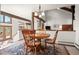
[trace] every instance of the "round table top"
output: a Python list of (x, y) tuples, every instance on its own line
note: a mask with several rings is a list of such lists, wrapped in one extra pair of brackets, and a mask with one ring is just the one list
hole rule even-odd
[(40, 34), (37, 33), (35, 34), (30, 34), (29, 36), (35, 39), (41, 39), (49, 37), (49, 35), (48, 34), (40, 33), (42, 34), (38, 33)]

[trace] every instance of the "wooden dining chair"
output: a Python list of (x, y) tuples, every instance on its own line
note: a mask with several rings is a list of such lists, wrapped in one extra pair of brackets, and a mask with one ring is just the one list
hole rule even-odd
[(55, 53), (55, 44), (58, 32), (58, 30), (57, 30), (54, 37), (52, 38), (47, 38), (45, 41), (46, 46), (47, 48), (47, 44), (52, 44), (53, 45), (54, 55)]
[(25, 30), (27, 29), (22, 30), (22, 31), (25, 42), (26, 50), (28, 52), (33, 52), (35, 55), (39, 49), (40, 43), (41, 42), (35, 42), (35, 40), (30, 37), (30, 34), (35, 34), (35, 31), (33, 30)]

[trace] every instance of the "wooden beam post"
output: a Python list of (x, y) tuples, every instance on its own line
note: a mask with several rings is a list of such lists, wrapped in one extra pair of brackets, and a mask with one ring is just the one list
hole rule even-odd
[(34, 12), (32, 12), (32, 28), (34, 31)]
[(73, 29), (73, 22), (75, 19), (75, 5), (73, 5), (71, 6), (72, 14), (72, 31)]

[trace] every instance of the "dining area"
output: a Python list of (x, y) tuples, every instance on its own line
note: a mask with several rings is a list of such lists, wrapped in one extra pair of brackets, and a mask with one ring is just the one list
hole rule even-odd
[(35, 55), (40, 55), (41, 53), (46, 54), (47, 51), (48, 53), (47, 46), (48, 48), (48, 44), (52, 44), (54, 50), (51, 51), (54, 51), (53, 53), (55, 54), (55, 44), (56, 39), (58, 32), (57, 30), (56, 33), (54, 36), (54, 38), (49, 38), (50, 35), (46, 33), (45, 33), (44, 29), (41, 34), (41, 32), (39, 33), (37, 33), (33, 30), (31, 30), (23, 29), (22, 31), (25, 43), (26, 51), (27, 53), (26, 53), (28, 56), (28, 53), (33, 52), (31, 53)]
[[(71, 23), (73, 21), (71, 20), (71, 14), (70, 13), (64, 13), (65, 14), (70, 15), (66, 17), (69, 17), (70, 18), (70, 21), (66, 20), (67, 22), (62, 21), (66, 19), (64, 17), (66, 16), (64, 15), (64, 17), (63, 17), (63, 10), (62, 13), (60, 13), (61, 11), (59, 11), (58, 9), (55, 9), (55, 10), (49, 10), (49, 11), (45, 11), (45, 12), (42, 11), (42, 12), (40, 11), (42, 7), (42, 5), (39, 5), (39, 11), (38, 12), (37, 11), (32, 12), (32, 22), (31, 22), (31, 29), (23, 29), (21, 31), (23, 36), (24, 41), (26, 42), (24, 44), (25, 44), (26, 53), (28, 56), (30, 53), (31, 55), (58, 55), (58, 54), (67, 54), (68, 56), (69, 52), (65, 46), (65, 44), (62, 43), (67, 43), (67, 44), (69, 43), (72, 42), (71, 44), (73, 43), (74, 40), (73, 40), (74, 38), (73, 37), (74, 37), (74, 33), (75, 33), (75, 31), (73, 31), (73, 25)], [(56, 17), (56, 14), (53, 13), (57, 13), (58, 15), (62, 15), (62, 16), (60, 16), (58, 18)], [(73, 37), (71, 38), (70, 37), (67, 37), (73, 35)], [(50, 15), (54, 15), (54, 19), (53, 16)], [(44, 14), (42, 15), (42, 13)], [(40, 15), (42, 16), (40, 17)], [(63, 20), (61, 20), (63, 18)], [(59, 18), (60, 20), (58, 20)], [(69, 22), (69, 24), (67, 22)], [(57, 18), (57, 21), (56, 18)], [(61, 24), (61, 23), (63, 23)], [(69, 41), (71, 41), (69, 42)], [(58, 12), (58, 13), (57, 13)], [(49, 18), (50, 17), (50, 18)], [(59, 22), (58, 21), (59, 21)], [(67, 33), (67, 34), (66, 34)], [(64, 41), (65, 40), (65, 41)]]
[[(70, 10), (74, 9), (75, 11), (74, 6), (76, 5), (64, 5), (64, 4), (62, 5), (58, 4), (58, 5), (57, 4), (55, 5), (51, 4), (47, 5), (49, 4), (27, 4), (23, 5), (19, 4), (20, 5), (14, 4), (16, 5), (12, 4), (11, 5), (3, 4), (2, 4), (2, 9), (0, 17), (1, 22), (0, 25), (0, 38), (1, 42), (0, 43), (0, 52), (1, 56), (2, 54), (6, 55), (4, 54), (17, 55), (70, 55), (75, 54), (73, 55), (79, 54), (79, 51), (77, 49), (79, 41), (77, 40), (79, 36), (78, 37), (78, 33), (76, 33), (77, 26), (75, 22), (76, 20), (73, 21), (74, 17), (74, 13), (65, 9), (66, 8)], [(16, 12), (18, 13), (13, 13), (10, 11)], [(7, 23), (7, 20), (11, 20), (9, 21)], [(57, 5), (57, 6), (59, 7), (57, 7), (55, 6)], [(23, 11), (22, 13), (20, 12)], [(44, 9), (45, 7), (45, 11)], [(29, 12), (28, 10), (29, 8)], [(26, 14), (25, 12), (26, 10)], [(22, 8), (19, 8), (20, 7)], [(69, 8), (70, 7), (72, 8)], [(12, 9), (13, 8), (15, 9)]]
[[(69, 1), (63, 2), (65, 1), (59, 1), (55, 0), (56, 2), (48, 0), (49, 1), (41, 1), (43, 0), (33, 1), (29, 0), (23, 1), (25, 0), (19, 1), (21, 0), (15, 2), (13, 1), (15, 0), (11, 1), (7, 0), (9, 1), (1, 1), (0, 6), (0, 56), (1, 54), (0, 58), (3, 59), (21, 59), (25, 58), (26, 59), (44, 59), (48, 59), (52, 58), (54, 59), (59, 58), (64, 59), (62, 58), (69, 59), (73, 59), (75, 54), (76, 58), (75, 56), (76, 59), (78, 58), (77, 55), (79, 55), (79, 19), (79, 4), (74, 2), (79, 2), (77, 1)], [(7, 3), (8, 2), (10, 3)], [(67, 56), (68, 55), (70, 56)], [(60, 57), (57, 57), (58, 56)]]

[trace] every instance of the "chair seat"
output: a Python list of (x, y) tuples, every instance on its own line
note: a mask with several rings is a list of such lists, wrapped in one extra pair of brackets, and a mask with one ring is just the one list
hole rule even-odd
[(54, 44), (54, 39), (48, 38), (47, 40), (46, 38), (46, 43), (53, 44)]
[(35, 42), (35, 45), (34, 42), (29, 42), (28, 45), (30, 47), (36, 47), (40, 46), (40, 42)]

